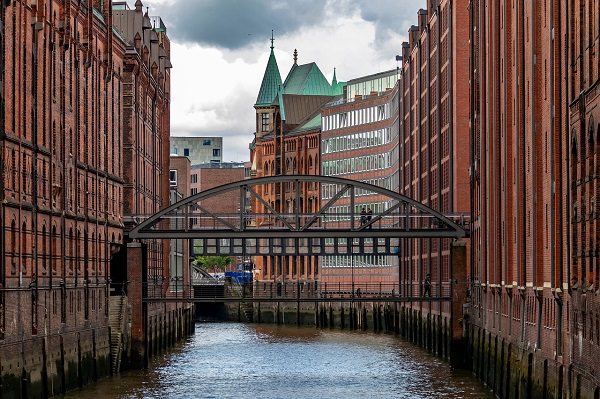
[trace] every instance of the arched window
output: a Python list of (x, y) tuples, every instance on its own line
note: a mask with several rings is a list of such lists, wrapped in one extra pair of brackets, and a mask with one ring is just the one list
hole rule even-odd
[(309, 158), (308, 162), (309, 168), (312, 168), (313, 166), (313, 161), (312, 156), (309, 156)]
[(578, 154), (577, 153), (577, 144), (576, 133), (575, 129), (572, 130), (571, 141), (571, 153), (574, 155)]
[(268, 175), (269, 173), (269, 166), (267, 162), (265, 162), (264, 167), (264, 175)]
[(590, 145), (590, 151), (593, 150), (594, 138), (594, 121), (593, 116), (590, 116), (588, 130), (588, 141)]

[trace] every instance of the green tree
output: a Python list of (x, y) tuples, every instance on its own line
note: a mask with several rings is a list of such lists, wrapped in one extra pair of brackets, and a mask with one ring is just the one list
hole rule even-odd
[(211, 270), (216, 273), (217, 272), (222, 272), (231, 264), (233, 260), (230, 256), (197, 256), (195, 260), (197, 264), (207, 270)]

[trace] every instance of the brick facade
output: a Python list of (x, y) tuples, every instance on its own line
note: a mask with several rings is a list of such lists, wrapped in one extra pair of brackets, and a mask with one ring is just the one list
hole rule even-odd
[[(0, 2), (0, 151), (2, 155), (0, 183), (0, 225), (2, 229), (0, 252), (0, 336), (2, 376), (28, 374), (20, 389), (46, 389), (45, 395), (67, 390), (109, 372), (107, 363), (99, 363), (108, 356), (108, 302), (112, 255), (120, 249), (124, 240), (125, 214), (153, 212), (168, 204), (168, 160), (169, 103), (168, 40), (159, 29), (142, 29), (142, 4), (138, 0), (135, 11), (113, 8), (110, 1), (79, 2), (50, 0)], [(43, 352), (47, 364), (74, 362), (88, 369), (82, 374), (64, 369), (45, 372), (44, 362), (26, 362), (32, 351)], [(159, 270), (161, 276), (168, 275), (168, 260), (157, 243), (152, 256), (152, 270)], [(3, 380), (0, 396), (14, 388)], [(125, 23), (124, 13), (131, 13), (134, 24)], [(30, 341), (24, 353), (17, 343)], [(97, 372), (93, 378), (88, 372), (93, 366)], [(70, 376), (61, 383), (59, 373)], [(47, 383), (51, 380), (55, 382), (50, 393)], [(22, 372), (16, 365), (28, 363)], [(82, 365), (90, 359), (95, 365)], [(146, 15), (146, 26), (153, 27)]]
[(600, 288), (600, 215), (599, 211), (600, 175), (600, 1), (578, 0), (569, 2), (567, 13), (569, 17), (568, 56), (568, 80), (565, 91), (568, 104), (568, 126), (564, 126), (564, 135), (563, 139), (568, 166), (568, 194), (565, 206), (570, 214), (570, 251), (567, 265), (572, 298), (571, 303), (571, 337), (575, 384), (580, 384), (580, 390), (598, 396), (600, 392), (600, 361), (600, 301), (597, 295)]
[[(409, 41), (402, 44), (402, 73), (400, 77), (401, 102), (399, 142), (400, 176), (399, 192), (424, 204), (444, 214), (463, 213), (468, 214), (470, 209), (469, 178), (468, 81), (465, 77), (468, 73), (468, 27), (467, 1), (463, 0), (428, 1), (428, 9), (417, 11), (417, 24), (409, 29)], [(451, 239), (405, 239), (400, 242), (400, 269), (401, 293), (410, 296), (422, 294), (422, 284), (427, 273), (431, 275), (432, 295), (442, 295), (449, 293), (451, 268), (450, 249)], [(429, 305), (427, 311), (448, 316), (450, 312), (449, 303)]]
[[(0, 345), (2, 349), (2, 375), (8, 375), (21, 360), (21, 348), (15, 344), (23, 340), (31, 342), (28, 348), (46, 354), (48, 363), (57, 361), (54, 351), (44, 344), (38, 345), (44, 337), (57, 348), (59, 338), (72, 343), (64, 357), (72, 361), (72, 353), (86, 352), (92, 341), (82, 342), (76, 340), (75, 335), (84, 330), (83, 338), (92, 336), (98, 351), (107, 350), (108, 278), (111, 249), (123, 240), (123, 210), (120, 200), (123, 194), (121, 147), (123, 126), (120, 110), (125, 46), (112, 31), (110, 3), (93, 2), (96, 12), (81, 3), (40, 0), (33, 4), (28, 1), (3, 2), (0, 6), (1, 30), (0, 148), (2, 163), (0, 185), (2, 242), (0, 246), (0, 286), (9, 290), (0, 292)], [(35, 375), (43, 368), (43, 364), (33, 360), (25, 372)], [(68, 385), (57, 384), (57, 389), (67, 389)]]
[[(1, 206), (3, 237), (0, 276), (2, 286), (26, 290), (6, 292), (0, 300), (5, 310), (0, 316), (1, 338), (8, 342), (22, 336), (34, 337), (47, 331), (73, 331), (85, 327), (105, 325), (107, 314), (107, 283), (111, 245), (122, 242), (123, 209), (119, 200), (123, 196), (122, 159), (118, 149), (122, 140), (123, 121), (120, 115), (120, 90), (123, 80), (124, 44), (114, 38), (111, 25), (100, 23), (87, 7), (50, 0), (37, 2), (37, 6), (28, 6), (29, 2), (17, 1), (2, 7), (3, 36), (2, 115), (0, 150), (2, 154)], [(111, 9), (106, 5), (99, 13), (110, 19)]]
[(569, 252), (569, 177), (568, 162), (570, 145), (568, 105), (570, 101), (566, 77), (569, 72), (567, 56), (569, 29), (570, 1), (495, 1), (473, 0), (469, 3), (470, 21), (470, 72), (471, 179), (473, 200), (472, 303), (473, 340), (487, 350), (477, 351), (475, 363), (486, 357), (507, 359), (501, 367), (481, 367), (479, 371), (486, 381), (493, 380), (494, 390), (501, 395), (525, 394), (530, 396), (543, 391), (550, 397), (561, 397), (567, 390), (578, 397), (591, 397), (590, 391), (581, 391), (580, 377), (566, 370), (571, 362), (572, 319), (579, 311), (569, 297), (569, 266), (572, 262)]
[[(294, 135), (285, 134), (285, 128), (276, 110), (274, 119), (278, 125), (274, 129), (279, 131), (279, 135), (267, 135), (257, 139), (255, 148), (252, 156), (253, 164), (257, 165), (255, 177), (301, 174), (306, 175), (320, 175), (319, 163), (320, 153), (320, 128)], [(316, 256), (257, 256), (254, 261), (257, 269), (256, 279), (260, 281), (313, 281), (319, 279), (318, 260)], [(301, 183), (299, 197), (303, 202), (296, 204), (296, 193), (294, 188), (281, 183), (262, 186), (258, 194), (278, 212), (293, 212), (296, 206), (300, 207), (300, 213), (308, 213), (315, 212), (319, 195), (318, 185), (314, 183)], [(267, 228), (275, 220), (265, 216), (269, 211), (261, 204), (255, 201), (253, 212), (256, 216), (257, 224)]]

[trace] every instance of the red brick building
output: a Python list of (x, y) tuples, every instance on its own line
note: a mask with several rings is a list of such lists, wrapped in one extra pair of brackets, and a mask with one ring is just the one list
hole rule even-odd
[[(125, 214), (151, 213), (168, 204), (168, 179), (169, 75), (169, 44), (159, 18), (153, 26), (150, 17), (142, 15), (142, 3), (138, 0), (135, 10), (128, 10), (125, 4), (98, 0), (83, 2), (48, 0), (26, 1), (0, 2), (0, 149), (1, 157), (0, 201), (0, 346), (3, 382), (0, 395), (23, 391), (31, 395), (51, 395), (85, 384), (95, 378), (109, 374), (109, 283), (113, 266), (122, 269), (125, 265), (111, 265), (111, 259), (124, 242)], [(161, 243), (155, 243), (149, 259), (152, 275), (168, 275), (168, 251), (162, 251)], [(160, 325), (178, 311), (157, 316), (152, 325)], [(7, 383), (14, 374), (16, 386)], [(81, 374), (72, 368), (81, 367)]]
[(558, 8), (569, 15), (568, 60), (561, 54), (561, 71), (568, 71), (566, 86), (564, 80), (560, 82), (562, 106), (568, 114), (561, 123), (563, 155), (567, 160), (567, 168), (562, 169), (569, 177), (563, 176), (570, 185), (564, 187), (563, 211), (570, 220), (570, 246), (566, 253), (568, 267), (563, 268), (563, 277), (566, 284), (565, 272), (568, 273), (571, 291), (572, 324), (570, 328), (570, 342), (572, 346), (573, 385), (586, 395), (600, 396), (600, 362), (600, 301), (597, 295), (600, 289), (600, 223), (599, 218), (600, 172), (600, 2), (578, 0)]
[[(444, 0), (440, 1), (428, 1), (428, 9), (417, 11), (417, 24), (409, 29), (409, 41), (402, 44), (402, 72), (400, 78), (401, 106), (399, 130), (399, 192), (447, 215), (469, 213), (470, 205), (468, 170), (469, 166), (469, 134), (468, 123), (469, 109), (468, 62), (468, 17), (466, 0)], [(447, 295), (449, 291), (450, 269), (450, 239), (408, 239), (400, 241), (400, 267), (401, 294), (410, 296), (423, 294), (423, 282), (430, 273), (432, 296)], [(426, 312), (450, 314), (449, 304), (434, 303), (414, 305)]]
[[(573, 69), (577, 57), (589, 58), (582, 49), (592, 44), (587, 37), (588, 11), (598, 19), (598, 8), (590, 9), (592, 1), (496, 1), (470, 0), (470, 22), (469, 40), (471, 56), (469, 76), (471, 83), (471, 104), (470, 127), (472, 134), (471, 150), (472, 218), (472, 338), (475, 369), (499, 395), (518, 395), (530, 397), (536, 392), (546, 391), (549, 397), (563, 397), (569, 390), (571, 397), (592, 397), (592, 390), (583, 390), (582, 381), (597, 373), (591, 368), (570, 368), (571, 356), (590, 358), (591, 350), (584, 355), (570, 350), (574, 322), (582, 309), (569, 302), (569, 274), (580, 284), (593, 285), (596, 256), (593, 250), (594, 202), (588, 194), (596, 184), (589, 174), (594, 164), (594, 135), (589, 135), (585, 126), (569, 122), (569, 103), (573, 112), (574, 93), (581, 93), (592, 80), (582, 62), (575, 68), (586, 76), (573, 88)], [(569, 213), (582, 216), (572, 219), (572, 239), (570, 233)], [(579, 273), (579, 266), (589, 268), (590, 273)], [(591, 230), (591, 236), (585, 236), (586, 227)], [(580, 365), (592, 366), (592, 361)]]
[[(42, 352), (49, 363), (59, 362), (61, 347), (89, 354), (92, 344), (96, 347), (95, 357), (100, 375), (107, 373), (108, 333), (107, 327), (109, 262), (113, 245), (123, 242), (123, 209), (119, 200), (123, 194), (122, 161), (123, 120), (121, 116), (121, 89), (124, 78), (125, 44), (115, 36), (112, 28), (110, 2), (93, 2), (94, 8), (70, 2), (41, 0), (36, 2), (22, 1), (4, 2), (0, 5), (1, 31), (0, 151), (2, 155), (0, 222), (3, 231), (0, 249), (0, 286), (9, 289), (0, 291), (0, 344), (2, 348), (2, 377), (8, 376), (11, 370), (20, 376), (22, 372), (36, 380), (43, 365), (38, 358)], [(55, 371), (47, 376), (54, 380), (58, 391), (74, 387), (78, 382), (67, 379), (63, 387)], [(82, 377), (84, 384), (93, 377), (87, 372)], [(1, 392), (7, 393), (13, 388), (5, 384)], [(22, 371), (17, 364), (28, 364)]]
[[(255, 139), (251, 147), (252, 177), (301, 174), (308, 175), (320, 175), (320, 141), (321, 121), (320, 110), (323, 105), (332, 99), (339, 89), (337, 82), (332, 86), (325, 78), (315, 63), (297, 65), (297, 52), (294, 53), (294, 64), (282, 85), (272, 46), (271, 52), (255, 108), (257, 117)], [(313, 281), (318, 279), (318, 260), (316, 256), (269, 256), (255, 257), (258, 281)], [(259, 194), (278, 212), (295, 212), (296, 207), (300, 207), (300, 213), (309, 213), (316, 211), (319, 198), (319, 186), (315, 183), (305, 183), (300, 186), (300, 203), (296, 203), (296, 193), (294, 188), (286, 184), (278, 183), (262, 186)], [(275, 222), (264, 205), (255, 200), (251, 206), (256, 217), (253, 223), (266, 227)]]

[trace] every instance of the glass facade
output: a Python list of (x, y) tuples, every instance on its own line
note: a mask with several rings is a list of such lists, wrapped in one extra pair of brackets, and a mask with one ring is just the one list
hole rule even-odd
[(396, 71), (390, 71), (380, 77), (374, 77), (373, 79), (356, 82), (349, 81), (347, 85), (347, 98), (350, 102), (357, 96), (366, 96), (374, 92), (380, 93), (385, 91), (394, 87), (398, 79)]
[[(322, 175), (354, 179), (398, 193), (399, 183), (399, 93), (389, 96), (389, 91), (387, 100), (380, 96), (378, 100), (353, 103), (352, 109), (343, 103), (330, 104), (330, 113), (322, 115), (321, 168)], [(382, 214), (394, 205), (396, 200), (381, 200), (377, 193), (367, 189), (358, 188), (354, 190), (355, 202), (351, 210), (349, 191), (339, 198), (339, 203), (333, 204), (323, 219), (323, 223), (342, 228), (350, 225), (353, 211), (355, 220), (363, 208), (370, 208), (374, 215)], [(362, 268), (385, 267), (397, 267), (398, 263), (397, 257), (377, 255), (354, 257), (344, 255), (322, 257), (321, 264), (323, 269), (350, 267)], [(397, 81), (395, 73), (380, 78), (349, 85), (347, 102), (354, 100), (354, 95), (370, 95), (372, 91), (380, 93), (396, 86)], [(336, 184), (322, 184), (321, 189), (321, 201), (326, 202), (336, 197), (341, 187)]]

